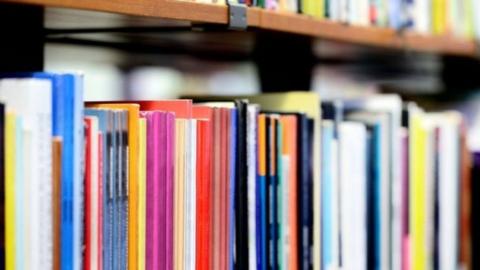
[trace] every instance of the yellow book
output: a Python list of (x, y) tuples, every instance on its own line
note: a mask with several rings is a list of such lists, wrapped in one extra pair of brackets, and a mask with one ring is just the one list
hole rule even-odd
[(447, 18), (447, 0), (432, 0), (432, 7), (433, 15), (432, 13), (433, 24), (432, 22), (433, 28), (433, 33), (436, 34), (443, 34), (446, 32)]
[(128, 227), (128, 269), (133, 270), (137, 268), (138, 262), (138, 221), (138, 179), (139, 175), (138, 171), (139, 169), (138, 165), (139, 149), (138, 145), (139, 141), (139, 112), (140, 108), (138, 104), (118, 104), (114, 103), (110, 104), (104, 103), (99, 103), (97, 104), (88, 104), (88, 107), (92, 107), (110, 109), (122, 109), (128, 111), (128, 137), (129, 147), (128, 159), (129, 157), (128, 180)]
[(324, 18), (325, 10), (324, 8), (325, 6), (324, 0), (303, 0), (302, 2), (303, 6), (303, 10), (304, 14), (306, 14), (318, 19), (320, 19)]
[(139, 145), (138, 168), (138, 233), (138, 270), (142, 270), (145, 269), (145, 249), (146, 239), (145, 232), (146, 226), (145, 222), (146, 218), (146, 129), (147, 127), (145, 118), (139, 118)]
[(175, 160), (176, 164), (175, 169), (174, 200), (174, 211), (175, 215), (174, 226), (174, 242), (175, 250), (174, 255), (175, 269), (184, 269), (184, 246), (185, 232), (184, 228), (185, 206), (185, 200), (184, 195), (185, 187), (184, 183), (185, 179), (185, 133), (188, 119), (176, 119), (176, 139)]
[(411, 121), (412, 125), (410, 135), (410, 206), (411, 249), (411, 256), (412, 270), (424, 270), (427, 264), (426, 260), (427, 256), (426, 251), (426, 229), (425, 225), (426, 221), (426, 165), (427, 131), (423, 121), (423, 117), (421, 113), (416, 113), (412, 116)]
[(5, 136), (4, 140), (5, 146), (5, 154), (4, 158), (5, 166), (5, 235), (5, 260), (7, 270), (15, 270), (15, 204), (15, 191), (14, 187), (15, 183), (15, 172), (16, 168), (15, 161), (16, 157), (15, 140), (16, 126), (15, 128), (16, 116), (12, 113), (7, 113), (5, 120)]

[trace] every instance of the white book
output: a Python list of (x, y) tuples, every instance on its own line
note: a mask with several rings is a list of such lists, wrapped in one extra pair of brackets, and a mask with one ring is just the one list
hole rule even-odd
[(341, 269), (346, 270), (359, 270), (366, 269), (367, 263), (366, 259), (367, 257), (367, 225), (366, 190), (367, 164), (366, 160), (367, 148), (366, 150), (367, 137), (366, 128), (364, 124), (353, 122), (342, 122), (339, 127), (339, 147), (340, 158), (339, 162), (340, 170), (340, 219), (341, 241), (342, 263)]
[(440, 124), (439, 153), (446, 153), (439, 156), (440, 160), (439, 165), (439, 210), (440, 215), (439, 226), (439, 262), (440, 270), (454, 269), (458, 267), (458, 253), (459, 241), (458, 237), (459, 225), (459, 197), (461, 177), (460, 176), (460, 159), (461, 149), (460, 142), (461, 116), (456, 112), (447, 112)]
[[(438, 257), (440, 270), (453, 269), (457, 269), (458, 255), (459, 206), (460, 164), (460, 139), (461, 117), (459, 113), (455, 112), (441, 112), (427, 115), (430, 125), (438, 129), (438, 155), (434, 156), (438, 158), (437, 164), (438, 174), (438, 184), (437, 190), (439, 213), (438, 242), (439, 253)], [(431, 230), (433, 224), (429, 222), (427, 231)], [(431, 206), (427, 203), (427, 207), (431, 210)], [(431, 195), (431, 191), (427, 192)], [(427, 202), (431, 203), (431, 199)], [(433, 250), (432, 246), (429, 250)], [(431, 218), (431, 215), (426, 218)]]
[(337, 218), (332, 219), (332, 233), (334, 236), (332, 243), (332, 253), (334, 260), (333, 266), (332, 270), (336, 269), (340, 269), (340, 206), (339, 202), (340, 198), (340, 183), (339, 178), (340, 176), (339, 156), (339, 143), (337, 139), (332, 142), (332, 157), (331, 155), (332, 163), (332, 181), (333, 185), (332, 196), (332, 208), (333, 216)]
[(282, 155), (281, 158), (282, 165), (281, 180), (281, 186), (279, 192), (280, 196), (278, 200), (281, 204), (279, 215), (280, 219), (279, 219), (281, 228), (280, 232), (281, 232), (280, 238), (279, 249), (279, 264), (281, 270), (289, 268), (289, 259), (291, 252), (289, 243), (290, 243), (289, 208), (290, 203), (289, 190), (289, 184), (288, 186), (290, 180), (289, 176), (290, 170), (290, 155)]
[(414, 27), (415, 31), (422, 33), (431, 33), (432, 29), (432, 19), (431, 15), (432, 13), (431, 0), (415, 0), (414, 3), (414, 10), (413, 14), (414, 20)]
[(24, 194), (26, 201), (24, 209), (19, 210), (25, 212), (25, 230), (25, 266), (29, 269), (51, 269), (53, 265), (53, 241), (52, 196), (52, 163), (51, 145), (52, 129), (52, 86), (50, 81), (38, 79), (5, 79), (0, 81), (0, 100), (7, 104), (7, 108), (22, 118), (25, 133), (24, 158), (25, 163), (24, 170), (24, 185), (26, 189)]
[(186, 174), (185, 183), (185, 206), (186, 208), (184, 221), (185, 237), (185, 258), (184, 264), (186, 270), (195, 270), (196, 254), (196, 200), (196, 145), (197, 123), (195, 119), (192, 119), (187, 122), (188, 127), (186, 132), (185, 141), (185, 153), (186, 157), (185, 176)]
[(247, 108), (247, 158), (248, 174), (247, 178), (248, 184), (247, 192), (248, 210), (248, 238), (249, 260), (249, 269), (256, 269), (257, 265), (256, 240), (256, 199), (257, 157), (256, 151), (257, 149), (257, 142), (256, 138), (257, 134), (257, 117), (259, 110), (259, 106), (250, 104)]

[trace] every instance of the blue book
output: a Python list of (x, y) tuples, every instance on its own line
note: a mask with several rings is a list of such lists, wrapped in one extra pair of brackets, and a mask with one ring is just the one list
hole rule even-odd
[[(102, 175), (103, 197), (102, 199), (103, 203), (103, 209), (107, 210), (107, 204), (108, 194), (107, 183), (109, 179), (109, 154), (108, 156), (110, 145), (109, 147), (111, 132), (108, 128), (108, 121), (109, 113), (107, 110), (99, 109), (90, 109), (86, 108), (85, 111), (85, 115), (90, 116), (94, 116), (98, 118), (99, 126), (99, 130), (102, 134), (102, 142), (103, 164), (104, 164), (103, 169)], [(102, 243), (103, 265), (103, 269), (113, 269), (109, 263), (111, 261), (107, 258), (111, 258), (110, 251), (110, 239), (108, 236), (107, 225), (108, 219), (102, 217), (102, 232), (103, 236)]]
[(38, 78), (51, 80), (52, 86), (52, 135), (62, 137), (63, 142), (62, 157), (61, 193), (62, 198), (61, 213), (61, 269), (67, 269), (80, 270), (82, 263), (82, 203), (83, 191), (82, 170), (81, 163), (83, 155), (83, 77), (84, 76), (77, 74), (37, 72), (27, 73), (16, 73), (2, 74), (1, 77), (25, 78)]
[(278, 149), (279, 127), (278, 115), (271, 115), (269, 128), (270, 132), (268, 149), (270, 149), (269, 154), (272, 153), (267, 160), (269, 165), (267, 171), (269, 174), (269, 188), (268, 192), (269, 196), (269, 212), (270, 223), (269, 221), (270, 237), (269, 264), (271, 270), (275, 270), (278, 269), (278, 242), (279, 238), (278, 227), (279, 227), (278, 220), (278, 199), (277, 195), (278, 187), (278, 159), (279, 153)]
[(298, 157), (299, 171), (298, 188), (299, 186), (298, 201), (299, 224), (298, 228), (299, 246), (298, 253), (299, 265), (299, 269), (311, 269), (312, 265), (311, 254), (313, 236), (312, 235), (312, 218), (313, 214), (312, 207), (312, 202), (313, 170), (312, 157), (313, 133), (311, 128), (313, 127), (313, 120), (303, 115), (300, 116), (298, 126), (298, 145), (299, 153)]
[(121, 175), (120, 164), (121, 150), (120, 141), (121, 127), (120, 123), (121, 119), (121, 112), (118, 110), (113, 110), (113, 128), (114, 132), (113, 141), (113, 168), (115, 168), (113, 177), (112, 182), (112, 225), (113, 235), (112, 233), (113, 241), (112, 251), (113, 255), (113, 270), (121, 269), (121, 234), (120, 236), (121, 229), (120, 200), (120, 181)]
[(325, 119), (322, 123), (322, 156), (321, 160), (322, 172), (322, 196), (321, 194), (322, 202), (321, 204), (322, 208), (322, 254), (323, 269), (333, 268), (336, 263), (333, 250), (335, 248), (333, 244), (333, 225), (332, 223), (336, 217), (334, 216), (333, 203), (334, 193), (333, 180), (333, 164), (332, 155), (334, 140), (334, 123)]
[(229, 231), (230, 239), (229, 246), (228, 261), (229, 269), (232, 270), (234, 269), (234, 263), (235, 241), (235, 194), (236, 162), (236, 145), (237, 123), (237, 109), (233, 108), (230, 112), (231, 123), (230, 138), (230, 181), (228, 193), (229, 193), (229, 204), (230, 208), (229, 210), (230, 216), (229, 225)]
[(128, 147), (128, 112), (122, 109), (119, 113), (119, 128), (118, 157), (119, 170), (118, 187), (118, 198), (119, 218), (120, 222), (118, 222), (119, 228), (119, 261), (121, 270), (126, 270), (128, 262), (127, 243), (128, 245), (128, 194), (127, 190), (128, 186), (128, 153), (127, 155)]
[(106, 209), (104, 209), (104, 219), (107, 218), (107, 223), (106, 221), (107, 229), (106, 228), (107, 234), (103, 236), (108, 238), (108, 246), (107, 246), (109, 257), (105, 258), (107, 265), (110, 270), (116, 269), (114, 263), (116, 259), (114, 251), (115, 251), (115, 238), (114, 227), (115, 221), (114, 217), (115, 187), (115, 181), (116, 175), (114, 174), (116, 163), (116, 143), (115, 120), (115, 115), (113, 111), (108, 114), (108, 127), (109, 133), (107, 134), (109, 162), (108, 167), (108, 179), (107, 184), (105, 189), (107, 194), (107, 200)]

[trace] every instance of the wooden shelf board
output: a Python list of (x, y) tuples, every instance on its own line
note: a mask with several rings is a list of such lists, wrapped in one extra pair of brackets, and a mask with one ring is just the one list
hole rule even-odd
[[(373, 27), (351, 26), (325, 20), (318, 20), (304, 15), (274, 12), (256, 8), (247, 8), (248, 27), (289, 33), (355, 44), (432, 53), (447, 54), (476, 57), (477, 53), (477, 47), (474, 41), (446, 36), (438, 36), (424, 35), (408, 32), (401, 36), (391, 29)], [(136, 16), (143, 16), (166, 19), (180, 20), (203, 23), (228, 24), (227, 6), (174, 0), (0, 0), (0, 2), (5, 2), (67, 8), (97, 11)]]

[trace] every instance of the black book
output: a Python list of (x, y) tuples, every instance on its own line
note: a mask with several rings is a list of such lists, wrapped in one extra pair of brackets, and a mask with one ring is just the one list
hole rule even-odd
[(299, 172), (298, 183), (299, 192), (297, 197), (298, 199), (298, 227), (299, 245), (298, 249), (299, 269), (304, 270), (308, 270), (312, 268), (311, 252), (313, 241), (312, 229), (313, 211), (312, 207), (313, 193), (313, 158), (312, 154), (313, 150), (313, 120), (304, 115), (302, 115), (299, 120), (298, 125), (297, 147), (299, 152), (297, 163)]
[(248, 269), (249, 264), (248, 239), (248, 184), (247, 174), (248, 170), (247, 165), (247, 110), (248, 102), (245, 100), (236, 100), (235, 103), (237, 111), (236, 153), (235, 162), (236, 165), (235, 178), (234, 204), (235, 214), (235, 226), (236, 253), (235, 269)]
[(480, 207), (477, 206), (480, 205), (480, 196), (477, 195), (480, 194), (480, 152), (478, 152), (473, 154), (473, 163), (471, 179), (471, 192), (472, 196), (470, 196), (471, 200), (471, 234), (472, 240), (471, 247), (472, 269), (480, 269), (480, 230), (476, 229), (480, 227)]

